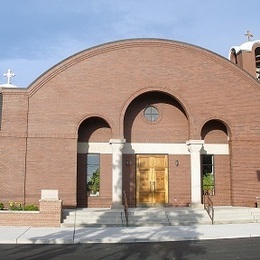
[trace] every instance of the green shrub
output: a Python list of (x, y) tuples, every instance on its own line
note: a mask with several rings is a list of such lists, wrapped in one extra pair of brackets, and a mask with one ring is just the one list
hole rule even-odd
[(9, 210), (15, 211), (19, 211), (23, 210), (23, 208), (22, 203), (18, 202), (9, 201)]
[[(34, 205), (35, 204), (30, 204), (24, 205), (23, 203), (19, 202), (17, 202), (9, 201), (9, 210), (14, 211), (39, 211), (39, 210), (38, 206)], [(4, 207), (3, 203), (0, 203), (0, 210), (4, 209)]]
[(203, 178), (203, 190), (206, 192), (212, 192), (214, 189), (214, 177), (212, 173), (208, 173), (204, 175)]
[(32, 204), (27, 204), (29, 205), (25, 205), (24, 210), (27, 211), (39, 211), (39, 209), (36, 205)]
[(87, 184), (87, 190), (92, 191), (94, 193), (99, 192), (100, 184), (100, 171), (98, 168), (93, 174), (90, 179), (88, 183)]

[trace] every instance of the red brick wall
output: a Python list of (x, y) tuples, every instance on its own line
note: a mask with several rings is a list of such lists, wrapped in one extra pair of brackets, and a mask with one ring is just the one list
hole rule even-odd
[[(169, 156), (169, 205), (172, 206), (188, 206), (191, 202), (191, 185), (190, 162), (190, 157), (187, 155), (171, 155), (173, 156)], [(178, 167), (174, 164), (177, 159), (179, 161), (179, 165)]]
[(24, 201), (25, 166), (26, 150), (26, 137), (27, 123), (28, 101), (28, 94), (24, 91), (12, 89), (6, 91), (3, 95), (2, 120), (0, 135), (0, 201), (3, 203), (7, 203), (10, 201)]
[(77, 160), (76, 162), (77, 153), (76, 139), (66, 138), (54, 138), (28, 138), (27, 166), (26, 181), (26, 203), (31, 203), (36, 204), (37, 202), (36, 198), (40, 198), (40, 191), (46, 189), (59, 190), (59, 194), (60, 198), (64, 199), (64, 206), (76, 206), (76, 184), (77, 178), (76, 174)]
[(0, 137), (0, 150), (1, 148), (0, 157), (1, 157), (0, 162), (0, 201), (3, 203), (7, 203), (10, 201), (15, 201), (24, 202), (24, 192), (25, 170), (25, 154), (26, 142), (25, 138), (5, 137)]
[(215, 193), (213, 197), (212, 195), (212, 200), (215, 206), (223, 205), (231, 205), (231, 183), (230, 164), (229, 155), (214, 155), (214, 168), (215, 188)]
[(135, 191), (136, 183), (135, 175), (136, 169), (135, 155), (133, 154), (124, 154), (123, 157), (123, 167), (122, 178), (123, 190), (125, 190), (127, 196), (129, 207), (135, 207), (136, 205), (136, 195)]
[(241, 140), (237, 141), (232, 141), (232, 160), (231, 164), (232, 184), (232, 202), (234, 205), (249, 206), (255, 206), (256, 201), (256, 197), (259, 197), (260, 191), (260, 164), (259, 160), (260, 156), (260, 142), (254, 142), (250, 140)]

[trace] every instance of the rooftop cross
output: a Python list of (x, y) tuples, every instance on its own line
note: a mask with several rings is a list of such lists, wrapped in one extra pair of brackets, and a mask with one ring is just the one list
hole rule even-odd
[(243, 35), (247, 36), (248, 41), (250, 41), (250, 39), (254, 36), (248, 29), (247, 32)]
[(4, 73), (3, 76), (6, 77), (7, 77), (7, 84), (11, 84), (11, 78), (15, 76), (15, 74), (11, 72), (11, 69), (8, 69), (7, 73)]

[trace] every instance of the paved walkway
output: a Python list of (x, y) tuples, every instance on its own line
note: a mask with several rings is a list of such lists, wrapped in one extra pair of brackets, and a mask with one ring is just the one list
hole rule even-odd
[(147, 242), (163, 242), (170, 241), (193, 240), (219, 239), (228, 238), (260, 237), (260, 223), (252, 223), (248, 224), (239, 224), (217, 225), (204, 225), (182, 226), (146, 227), (119, 227), (97, 228), (88, 228), (82, 227), (72, 228), (58, 227), (60, 228), (10, 227), (0, 227), (0, 243), (5, 244), (66, 244), (89, 243), (124, 243)]

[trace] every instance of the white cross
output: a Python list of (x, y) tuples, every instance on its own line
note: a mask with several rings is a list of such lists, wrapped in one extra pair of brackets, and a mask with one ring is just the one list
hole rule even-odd
[(3, 76), (6, 77), (7, 77), (7, 84), (11, 84), (11, 78), (15, 76), (15, 74), (11, 72), (11, 69), (8, 69), (7, 73), (4, 73)]
[(249, 42), (251, 37), (252, 38), (254, 36), (248, 29), (247, 32), (243, 35), (247, 36), (248, 40)]

